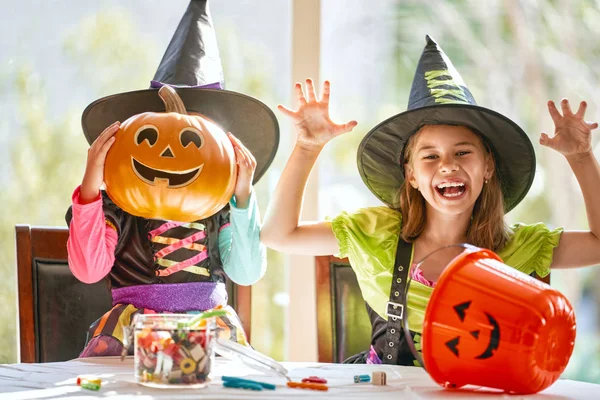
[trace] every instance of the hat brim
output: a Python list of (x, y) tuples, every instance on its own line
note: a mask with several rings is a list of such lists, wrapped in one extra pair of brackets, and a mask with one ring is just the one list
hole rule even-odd
[(404, 180), (402, 160), (404, 147), (409, 137), (424, 125), (433, 124), (461, 125), (471, 128), (483, 137), (491, 147), (495, 157), (496, 171), (499, 176), (504, 197), (505, 212), (510, 211), (524, 198), (532, 185), (535, 173), (536, 161), (533, 146), (526, 133), (515, 123), (506, 117), (492, 110), (480, 106), (464, 104), (439, 104), (406, 111), (385, 120), (370, 131), (363, 139), (358, 149), (357, 162), (360, 175), (366, 185), (377, 198), (394, 209), (400, 209), (399, 197), (400, 188)]
[[(277, 119), (269, 107), (255, 98), (232, 91), (195, 88), (175, 88), (178, 94), (182, 100), (188, 112), (201, 113), (219, 124), (225, 132), (230, 132), (238, 138), (251, 151), (257, 162), (254, 178), (254, 184), (263, 176), (274, 159), (279, 143), (279, 127)], [(165, 105), (158, 95), (158, 89), (146, 89), (112, 95), (96, 100), (85, 109), (82, 116), (82, 127), (87, 140), (91, 145), (104, 129), (114, 122), (119, 121), (123, 122), (131, 116), (145, 112), (165, 112)]]

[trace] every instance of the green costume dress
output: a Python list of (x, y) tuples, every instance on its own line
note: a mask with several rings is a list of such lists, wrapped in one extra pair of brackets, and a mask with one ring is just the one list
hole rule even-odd
[[(389, 300), (396, 250), (402, 222), (401, 214), (387, 206), (360, 209), (353, 213), (343, 212), (332, 220), (332, 229), (339, 243), (340, 253), (335, 256), (342, 258), (348, 258), (356, 275), (364, 299), (377, 314), (387, 320), (385, 313), (386, 305)], [(549, 274), (554, 249), (559, 243), (562, 228), (551, 230), (543, 223), (530, 225), (516, 224), (511, 227), (511, 236), (504, 248), (497, 253), (506, 264), (526, 274), (535, 273), (542, 278)], [(408, 293), (408, 321), (410, 330), (419, 334), (414, 337), (415, 347), (420, 350), (420, 339), (426, 306), (434, 288), (412, 280)]]

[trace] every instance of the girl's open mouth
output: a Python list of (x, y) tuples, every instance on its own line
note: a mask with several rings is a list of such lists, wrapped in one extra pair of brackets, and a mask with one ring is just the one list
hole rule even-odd
[(437, 191), (442, 197), (451, 199), (459, 197), (466, 192), (466, 185), (461, 182), (445, 182), (440, 184), (435, 187)]

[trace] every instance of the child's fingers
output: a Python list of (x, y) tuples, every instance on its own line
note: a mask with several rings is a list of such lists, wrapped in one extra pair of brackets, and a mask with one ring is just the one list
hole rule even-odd
[(253, 157), (251, 153), (247, 147), (245, 146), (241, 140), (232, 134), (230, 132), (230, 134), (234, 139), (236, 142), (238, 147), (248, 156), (249, 156)]
[(245, 161), (245, 155), (241, 150), (239, 140), (229, 133), (228, 135), (231, 142), (233, 146), (235, 154), (236, 154), (236, 162), (238, 165), (242, 165)]
[(111, 128), (112, 128), (117, 125), (120, 125), (120, 121), (116, 121), (114, 122), (106, 128), (105, 127), (105, 131), (110, 129)]
[(336, 134), (341, 134), (349, 132), (353, 130), (357, 125), (357, 121), (353, 120), (343, 125), (337, 125), (335, 126), (335, 130)]
[(235, 147), (237, 146), (237, 142), (235, 137), (231, 132), (227, 132), (227, 135), (229, 139), (234, 146)]
[(118, 130), (120, 126), (118, 121), (117, 121), (106, 128), (95, 140), (90, 147), (92, 149), (102, 149), (102, 148), (110, 138), (114, 137), (114, 135)]
[(327, 81), (324, 81), (322, 89), (322, 93), (321, 102), (329, 104), (330, 92), (330, 82), (326, 80)]
[(103, 141), (107, 141), (106, 140), (117, 132), (120, 126), (120, 123), (121, 122), (117, 121), (112, 124), (106, 128), (104, 130), (99, 136), (97, 140), (101, 138), (102, 138)]
[(293, 111), (282, 105), (278, 105), (277, 108), (278, 110), (284, 114), (289, 117), (294, 118), (296, 117), (296, 112)]
[(242, 165), (245, 161), (245, 157), (238, 147), (234, 147), (234, 150), (236, 154), (236, 162), (238, 165)]
[(102, 135), (114, 128), (116, 126), (120, 125), (120, 121), (115, 121), (110, 125), (105, 128), (101, 134)]
[(559, 121), (561, 117), (562, 117), (557, 108), (555, 104), (551, 99), (547, 104), (549, 112), (549, 113), (555, 124)]
[(237, 141), (236, 148), (235, 146), (236, 152), (240, 158), (240, 162), (244, 164), (244, 166), (248, 167), (252, 167), (256, 165), (256, 162), (254, 157), (250, 151), (250, 150), (246, 148), (240, 140), (234, 137), (234, 140)]
[(239, 161), (238, 165), (244, 168), (245, 169), (250, 169), (252, 166), (252, 162), (249, 158), (247, 153), (241, 148), (237, 148), (237, 153), (239, 157)]
[(593, 122), (595, 123), (586, 122), (587, 125), (590, 130), (593, 130), (599, 127), (598, 123)]
[(245, 147), (241, 141), (240, 139), (239, 139), (234, 135), (230, 132), (229, 131), (228, 135), (233, 144), (234, 142), (235, 147), (241, 148), (245, 148)]
[(249, 167), (254, 167), (256, 166), (256, 162), (255, 158), (249, 149), (244, 146), (243, 147), (243, 143), (241, 147), (240, 146), (240, 151), (244, 153), (245, 158), (247, 161)]
[(238, 145), (230, 133), (227, 134), (227, 135), (233, 147), (234, 151), (237, 149)]
[(295, 89), (299, 105), (303, 105), (307, 103), (302, 87), (302, 86), (300, 83), (296, 83), (295, 85)]
[(315, 102), (316, 100), (315, 90), (313, 81), (309, 78), (307, 79), (306, 80), (306, 84), (308, 100), (310, 102)]
[(571, 116), (573, 115), (568, 99), (564, 98), (561, 101), (561, 107), (563, 115), (564, 116)]
[(239, 139), (232, 134), (233, 133), (228, 132), (228, 136), (233, 145), (235, 153), (236, 153), (236, 160), (238, 164), (242, 163), (246, 164), (247, 162), (247, 158), (248, 156), (245, 147)]
[(578, 109), (575, 115), (575, 117), (582, 119), (583, 119), (587, 108), (587, 103), (586, 101), (582, 101), (580, 104)]
[(234, 146), (241, 149), (245, 149), (245, 147), (239, 138), (238, 138), (230, 132), (229, 131), (228, 135)]
[(100, 149), (100, 151), (98, 155), (104, 159), (105, 159), (108, 152), (114, 143), (116, 139), (114, 136), (112, 137), (110, 137), (103, 145)]
[(540, 141), (539, 139), (540, 144), (547, 147), (554, 148), (554, 144), (553, 139), (552, 139), (544, 132), (542, 132), (540, 136)]

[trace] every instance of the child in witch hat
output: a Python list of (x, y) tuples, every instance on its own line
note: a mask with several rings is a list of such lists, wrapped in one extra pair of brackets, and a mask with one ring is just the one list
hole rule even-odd
[(413, 365), (414, 359), (402, 334), (400, 306), (407, 272), (413, 280), (408, 293), (408, 305), (414, 341), (418, 343), (426, 304), (441, 270), (420, 270), (412, 268), (415, 262), (443, 246), (467, 242), (497, 252), (506, 264), (524, 273), (545, 277), (552, 268), (572, 268), (600, 264), (600, 203), (596, 200), (600, 186), (600, 169), (591, 149), (591, 131), (598, 126), (584, 121), (585, 101), (574, 114), (567, 99), (561, 101), (562, 114), (550, 100), (548, 108), (555, 125), (554, 137), (541, 134), (540, 143), (565, 155), (580, 184), (585, 201), (590, 230), (578, 232), (548, 229), (544, 224), (506, 226), (503, 215), (516, 206), (525, 196), (533, 182), (536, 164), (533, 147), (525, 132), (514, 122), (497, 112), (478, 106), (448, 57), (432, 38), (428, 37), (412, 85), (408, 109), (378, 124), (363, 139), (358, 150), (358, 170), (365, 184), (387, 206), (362, 209), (352, 213), (343, 212), (332, 220), (309, 223), (299, 222), (303, 193), (310, 172), (319, 154), (328, 141), (353, 129), (358, 123), (335, 124), (329, 117), (330, 83), (325, 81), (321, 98), (317, 99), (312, 80), (306, 80), (306, 90), (296, 83), (299, 106), (295, 111), (279, 106), (280, 111), (291, 118), (296, 127), (297, 142), (271, 201), (260, 236), (266, 245), (280, 251), (314, 255), (335, 255), (349, 258), (370, 313), (373, 329), (371, 349), (351, 361)]
[[(76, 189), (66, 218), (70, 228), (68, 247), (70, 269), (79, 280), (90, 283), (106, 278), (111, 289), (114, 307), (90, 327), (87, 344), (81, 356), (120, 355), (123, 350), (123, 326), (129, 325), (136, 314), (159, 312), (192, 313), (220, 307), (226, 310), (227, 316), (217, 318), (221, 335), (246, 345), (247, 338), (235, 311), (227, 305), (226, 278), (242, 285), (251, 285), (262, 277), (266, 268), (265, 248), (259, 241), (259, 213), (252, 185), (265, 173), (277, 150), (279, 135), (277, 120), (269, 108), (257, 100), (239, 93), (222, 90), (223, 79), (219, 54), (206, 0), (192, 0), (174, 34), (149, 89), (113, 95), (98, 100), (89, 105), (83, 113), (82, 123), (84, 132), (91, 145), (86, 169), (81, 186)], [(162, 85), (174, 85), (187, 110), (202, 114), (237, 136), (229, 136), (237, 158), (238, 172), (232, 200), (211, 216), (191, 223), (144, 218), (121, 209), (100, 188), (103, 182), (105, 161), (120, 122), (143, 112), (160, 112), (165, 110), (157, 92)], [(169, 145), (161, 156), (175, 157)]]

